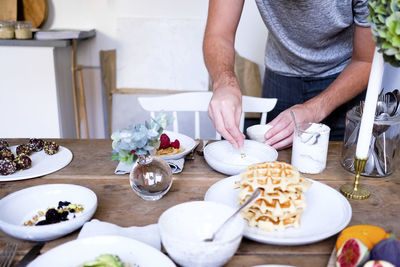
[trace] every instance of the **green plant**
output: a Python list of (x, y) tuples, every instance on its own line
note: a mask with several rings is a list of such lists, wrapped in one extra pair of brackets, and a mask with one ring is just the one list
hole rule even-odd
[(396, 67), (400, 67), (400, 0), (369, 0), (369, 6), (370, 14), (367, 20), (372, 23), (371, 27), (373, 35), (380, 52), (382, 52), (385, 61)]
[(163, 131), (171, 122), (172, 118), (163, 113), (159, 113), (150, 123), (146, 121), (145, 125), (139, 124), (123, 129), (123, 130), (114, 132), (111, 136), (112, 141), (112, 155), (111, 160), (117, 160), (131, 164), (139, 156), (144, 156), (151, 155), (159, 145), (159, 138)]

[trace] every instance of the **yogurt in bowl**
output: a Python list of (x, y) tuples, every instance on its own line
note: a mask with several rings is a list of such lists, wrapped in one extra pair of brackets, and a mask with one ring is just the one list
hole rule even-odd
[[(278, 156), (278, 152), (271, 146), (252, 140), (244, 140), (244, 144), (243, 149), (235, 149), (227, 140), (214, 142), (206, 146), (204, 150), (204, 157), (209, 166), (219, 172), (229, 175), (237, 175), (251, 165), (257, 163), (267, 161), (275, 161)], [(246, 155), (242, 156), (242, 151)]]
[(192, 201), (179, 204), (165, 211), (159, 218), (158, 224), (162, 243), (171, 258), (177, 263), (182, 266), (222, 266), (233, 256), (240, 244), (246, 223), (240, 215), (231, 220), (218, 234), (212, 242), (207, 242), (203, 240), (212, 236), (212, 233), (229, 217), (235, 212), (235, 209), (226, 205), (209, 201)]

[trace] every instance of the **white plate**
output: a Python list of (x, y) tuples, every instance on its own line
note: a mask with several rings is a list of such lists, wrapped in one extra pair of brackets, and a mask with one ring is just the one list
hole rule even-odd
[[(256, 227), (251, 227), (247, 226), (245, 230), (244, 236), (252, 240), (263, 243), (281, 245), (297, 245), (313, 243), (327, 238), (339, 232), (347, 226), (351, 219), (352, 211), (350, 204), (345, 197), (331, 187), (317, 181), (309, 179), (313, 184), (306, 192), (307, 207), (302, 216), (301, 223), (299, 228), (288, 228), (284, 231), (266, 232), (260, 230)], [(238, 175), (223, 179), (211, 186), (206, 193), (205, 198), (206, 201), (213, 201), (229, 205), (233, 207), (237, 207), (237, 202), (239, 189), (234, 189), (235, 181), (240, 180)]]
[(219, 172), (229, 175), (235, 175), (240, 173), (250, 165), (256, 163), (276, 160), (278, 156), (278, 152), (271, 146), (252, 140), (244, 140), (243, 152), (247, 155), (243, 159), (241, 156), (242, 149), (234, 149), (232, 145), (226, 140), (222, 141), (214, 142), (208, 145), (204, 149), (204, 157), (209, 166)]
[(52, 266), (63, 267), (80, 266), (87, 261), (92, 261), (101, 254), (109, 254), (118, 255), (124, 263), (128, 263), (133, 267), (138, 266), (142, 267), (151, 266), (164, 266), (162, 267), (176, 266), (168, 257), (156, 249), (148, 245), (130, 238), (119, 236), (109, 236), (100, 236), (77, 239), (63, 244), (50, 250), (37, 258), (27, 266), (32, 267)]
[[(32, 160), (32, 164), (31, 168), (25, 170), (19, 171), (9, 175), (0, 175), (0, 182), (21, 180), (39, 177), (45, 175), (55, 172), (61, 169), (66, 166), (72, 161), (73, 155), (71, 151), (67, 148), (60, 146), (59, 150), (56, 154), (52, 155), (48, 155), (42, 150), (38, 152), (34, 152), (29, 156)], [(11, 151), (15, 154), (16, 146), (10, 147)]]
[(178, 139), (180, 143), (180, 146), (184, 148), (184, 151), (181, 152), (177, 154), (171, 155), (161, 156), (159, 157), (165, 160), (174, 159), (179, 159), (184, 157), (195, 147), (196, 143), (193, 139), (183, 134), (178, 133), (169, 131), (164, 131), (163, 133), (167, 134), (170, 139), (171, 142), (175, 141), (175, 139)]
[[(92, 217), (96, 210), (97, 206), (97, 198), (95, 193), (91, 190), (82, 186), (70, 184), (46, 184), (27, 188), (10, 194), (0, 200), (0, 229), (6, 233), (17, 238), (34, 241), (45, 241), (55, 239), (70, 233), (79, 228)], [(53, 207), (57, 207), (59, 201), (68, 201), (74, 204), (82, 204), (84, 209), (81, 213), (76, 213), (76, 218), (72, 218), (68, 220), (53, 224), (38, 226), (23, 226), (24, 222), (28, 221), (39, 211), (44, 211), (48, 208)]]

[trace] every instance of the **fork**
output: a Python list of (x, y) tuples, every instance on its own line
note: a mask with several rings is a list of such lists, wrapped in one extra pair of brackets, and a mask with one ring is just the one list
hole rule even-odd
[(7, 242), (5, 247), (0, 255), (0, 267), (9, 267), (11, 264), (15, 256), (17, 248), (18, 248), (18, 244), (13, 242)]

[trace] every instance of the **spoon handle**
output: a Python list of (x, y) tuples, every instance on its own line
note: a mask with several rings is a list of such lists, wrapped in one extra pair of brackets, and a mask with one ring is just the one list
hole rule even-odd
[(206, 241), (212, 241), (220, 230), (231, 220), (242, 210), (249, 204), (253, 201), (259, 196), (262, 191), (260, 188), (257, 188), (253, 193), (242, 206), (241, 206), (225, 221), (214, 233), (210, 239), (206, 239)]

